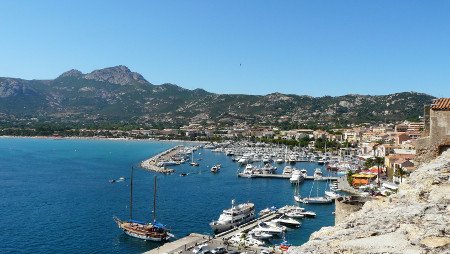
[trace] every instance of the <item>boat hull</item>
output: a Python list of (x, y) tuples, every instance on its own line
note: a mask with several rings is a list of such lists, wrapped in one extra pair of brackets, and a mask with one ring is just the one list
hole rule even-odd
[(300, 202), (307, 204), (328, 204), (333, 202), (333, 200), (331, 199), (317, 199), (307, 198), (303, 198), (305, 199), (301, 199)]
[(152, 226), (148, 224), (132, 223), (124, 221), (122, 221), (119, 219), (114, 217), (114, 221), (117, 223), (118, 227), (124, 231), (124, 233), (128, 235), (139, 239), (160, 242), (169, 240), (173, 235), (169, 234), (167, 230), (162, 230), (164, 231), (157, 232), (154, 230), (152, 230)]
[(250, 216), (241, 221), (237, 223), (228, 223), (226, 224), (222, 223), (218, 223), (215, 221), (210, 223), (210, 225), (214, 232), (218, 233), (219, 232), (223, 232), (248, 222), (254, 219), (254, 216)]

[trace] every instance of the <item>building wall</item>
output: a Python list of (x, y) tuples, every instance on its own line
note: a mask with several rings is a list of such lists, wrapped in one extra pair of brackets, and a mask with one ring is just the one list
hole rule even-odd
[(422, 138), (418, 139), (416, 147), (417, 153), (417, 162), (421, 164), (429, 161), (438, 156), (445, 146), (450, 146), (450, 111), (446, 111), (444, 110), (440, 111), (430, 110), (429, 127), (428, 130), (426, 124), (426, 132), (429, 132), (429, 136)]

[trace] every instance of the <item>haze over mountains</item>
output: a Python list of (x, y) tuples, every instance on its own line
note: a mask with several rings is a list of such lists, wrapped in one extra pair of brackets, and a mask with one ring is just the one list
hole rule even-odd
[(28, 119), (64, 122), (92, 122), (96, 123), (113, 122), (123, 122), (150, 125), (160, 123), (180, 125), (192, 122), (218, 121), (229, 124), (239, 122), (269, 124), (282, 122), (303, 123), (337, 123), (344, 124), (351, 123), (391, 121), (416, 118), (423, 114), (423, 105), (430, 103), (434, 97), (427, 94), (408, 92), (377, 96), (363, 95), (355, 95), (314, 97), (303, 95), (290, 95), (274, 93), (263, 96), (259, 95), (216, 94), (200, 89), (190, 90), (171, 84), (153, 85), (138, 73), (130, 71), (126, 66), (116, 66), (93, 71), (85, 75), (77, 70), (69, 70), (53, 80), (26, 80), (18, 78), (0, 78), (0, 120), (5, 121), (21, 119)]

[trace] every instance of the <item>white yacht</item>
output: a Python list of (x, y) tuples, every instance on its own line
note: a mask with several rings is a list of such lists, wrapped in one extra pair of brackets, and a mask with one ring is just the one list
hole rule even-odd
[(285, 213), (285, 215), (291, 218), (300, 219), (300, 218), (304, 218), (306, 216), (303, 213), (303, 211), (292, 211)]
[(210, 170), (212, 173), (216, 173), (219, 172), (220, 168), (221, 167), (214, 166), (213, 167), (212, 166)]
[(274, 174), (277, 168), (272, 165), (269, 163), (265, 163), (263, 168), (262, 169), (263, 173), (266, 174)]
[(283, 174), (288, 175), (288, 174), (292, 174), (293, 168), (292, 167), (288, 165), (289, 166), (285, 166), (285, 168), (283, 170)]
[(300, 227), (301, 223), (298, 221), (294, 219), (287, 216), (283, 216), (279, 218), (272, 221), (278, 224), (284, 225), (290, 227)]
[(316, 168), (314, 174), (314, 179), (319, 180), (323, 178), (323, 174), (320, 168)]
[(323, 197), (307, 197), (300, 199), (299, 203), (300, 202), (307, 204), (326, 204), (334, 202), (332, 201), (334, 200), (326, 196)]
[(222, 232), (250, 221), (255, 218), (255, 207), (253, 203), (246, 203), (235, 205), (235, 200), (232, 200), (232, 207), (229, 209), (223, 211), (218, 220), (210, 223), (211, 228), (216, 232)]
[(267, 240), (273, 237), (273, 235), (262, 231), (254, 230), (252, 230), (248, 232), (248, 236), (249, 235), (253, 238), (260, 240)]
[(303, 182), (304, 178), (303, 174), (300, 172), (301, 171), (296, 169), (292, 171), (292, 176), (291, 174), (290, 182), (293, 184), (298, 184), (302, 182)]
[(256, 228), (252, 230), (257, 231), (259, 231), (267, 233), (274, 235), (281, 235), (284, 231), (282, 227), (279, 227), (275, 225), (271, 225), (265, 222), (260, 222)]
[(305, 169), (301, 169), (300, 171), (304, 178), (308, 177), (307, 176), (307, 170)]

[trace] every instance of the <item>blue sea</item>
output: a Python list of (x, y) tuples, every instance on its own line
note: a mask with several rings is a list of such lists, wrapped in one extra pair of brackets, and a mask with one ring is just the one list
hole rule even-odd
[[(174, 142), (66, 139), (10, 138), (0, 138), (0, 253), (142, 253), (158, 246), (157, 243), (143, 241), (125, 235), (114, 223), (113, 216), (125, 219), (129, 219), (129, 178), (131, 167), (136, 166), (143, 160), (178, 144)], [(169, 175), (156, 174), (158, 179), (156, 216), (158, 221), (167, 225), (178, 238), (193, 232), (207, 234), (213, 234), (208, 224), (219, 216), (222, 210), (230, 207), (232, 198), (239, 203), (249, 201), (254, 202), (258, 211), (271, 206), (280, 207), (287, 204), (293, 204), (294, 187), (287, 180), (277, 179), (250, 179), (238, 178), (236, 173), (239, 166), (223, 153), (214, 153), (206, 149), (200, 149), (194, 154), (195, 158), (202, 158), (199, 167), (192, 167), (187, 164), (173, 167), (177, 173)], [(134, 173), (134, 195), (133, 216), (136, 220), (151, 221), (153, 205), (153, 178), (155, 173), (138, 169)], [(317, 212), (317, 217), (313, 219), (303, 219), (301, 228), (287, 232), (286, 238), (292, 244), (299, 245), (307, 241), (311, 233), (318, 230), (322, 227), (334, 225), (334, 205), (304, 205), (307, 209)], [(308, 196), (311, 190), (312, 181), (305, 181), (300, 188), (300, 195)], [(318, 165), (314, 163), (297, 163), (295, 167), (308, 169), (310, 175)], [(210, 166), (218, 163), (223, 166), (218, 174), (209, 173)], [(122, 176), (127, 177), (126, 181), (110, 184), (109, 179), (116, 179)], [(319, 191), (323, 194), (325, 182), (321, 182)], [(179, 176), (180, 172), (193, 173), (183, 177)], [(285, 166), (280, 164), (278, 172)]]

